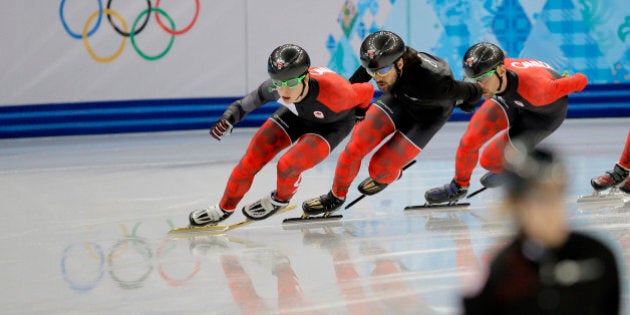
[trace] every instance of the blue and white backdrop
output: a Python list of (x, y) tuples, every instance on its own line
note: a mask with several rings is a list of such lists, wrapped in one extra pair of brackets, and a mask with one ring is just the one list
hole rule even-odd
[[(266, 58), (273, 48), (289, 41), (307, 48), (314, 65), (325, 65), (347, 77), (358, 67), (357, 52), (362, 39), (371, 32), (381, 29), (396, 31), (411, 47), (438, 55), (449, 61), (457, 78), (461, 78), (460, 58), (470, 45), (481, 40), (499, 44), (511, 56), (543, 59), (562, 71), (585, 73), (593, 84), (612, 90), (627, 90), (630, 82), (630, 7), (625, 0), (386, 0), (264, 0), (54, 0), (48, 1), (12, 0), (5, 4), (3, 17), (0, 21), (3, 44), (0, 50), (0, 138), (24, 135), (90, 133), (84, 128), (95, 128), (91, 133), (127, 131), (124, 127), (140, 121), (146, 126), (156, 123), (171, 126), (153, 129), (184, 129), (205, 127), (227, 103), (255, 88), (266, 76)], [(628, 113), (627, 94), (615, 99), (616, 108)], [(82, 116), (86, 119), (81, 131), (70, 132), (68, 128), (77, 128)], [(180, 113), (161, 117), (165, 112)]]

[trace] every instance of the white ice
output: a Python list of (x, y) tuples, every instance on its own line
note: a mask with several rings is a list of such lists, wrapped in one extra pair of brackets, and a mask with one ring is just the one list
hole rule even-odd
[[(501, 194), (491, 189), (472, 199), (469, 210), (436, 210), (402, 211), (405, 205), (424, 203), (424, 190), (449, 182), (453, 175), (455, 150), (467, 123), (448, 123), (434, 138), (403, 177), (380, 194), (366, 198), (343, 214), (343, 221), (314, 226), (282, 226), (282, 219), (301, 215), (299, 209), (217, 236), (177, 239), (168, 238), (167, 232), (174, 226), (185, 226), (189, 211), (219, 201), (232, 168), (241, 157), (255, 129), (237, 128), (234, 134), (218, 143), (203, 130), (180, 132), (0, 140), (0, 246), (0, 314), (257, 314), (282, 313), (346, 314), (459, 314), (459, 300), (463, 290), (474, 288), (495, 247), (510, 233), (510, 222), (499, 216), (495, 204)], [(622, 271), (624, 308), (628, 301), (628, 277), (626, 269), (630, 259), (630, 203), (577, 206), (578, 195), (591, 194), (590, 178), (612, 168), (621, 153), (630, 124), (629, 118), (586, 120), (568, 120), (545, 142), (562, 152), (572, 175), (566, 200), (572, 226), (599, 237), (616, 250)], [(292, 202), (300, 206), (303, 200), (329, 191), (335, 164), (343, 143), (324, 163), (304, 173), (300, 190)], [(275, 187), (275, 159), (260, 172), (241, 205), (264, 196)], [(366, 160), (348, 198), (359, 196), (355, 185), (367, 175)], [(478, 178), (484, 173), (479, 166), (474, 173), (471, 189), (479, 188)], [(239, 210), (227, 222), (234, 223), (244, 219)]]

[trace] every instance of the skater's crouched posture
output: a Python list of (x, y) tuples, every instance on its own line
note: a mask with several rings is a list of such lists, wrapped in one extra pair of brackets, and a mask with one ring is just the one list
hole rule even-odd
[(630, 130), (629, 130), (624, 149), (618, 163), (616, 163), (612, 170), (608, 171), (604, 174), (591, 179), (591, 184), (594, 189), (599, 192), (614, 187), (619, 186), (619, 189), (625, 193), (630, 194), (630, 181), (628, 179), (630, 168)]
[(306, 215), (328, 214), (336, 210), (343, 204), (350, 185), (359, 172), (362, 159), (382, 142), (388, 138), (373, 155), (369, 164), (369, 177), (359, 184), (359, 191), (366, 195), (372, 195), (379, 192), (400, 177), (402, 168), (416, 157), (448, 119), (457, 103), (466, 111), (472, 111), (481, 98), (481, 90), (478, 85), (455, 80), (448, 64), (442, 59), (406, 46), (400, 36), (388, 31), (379, 31), (366, 37), (360, 48), (360, 57), (362, 65), (350, 78), (350, 82), (367, 82), (373, 79), (384, 94), (368, 110), (363, 121), (356, 126), (352, 133), (350, 141), (340, 155), (336, 168), (332, 190), (327, 194), (305, 201), (302, 207)]
[(277, 101), (282, 105), (259, 129), (252, 139), (243, 157), (233, 170), (220, 203), (191, 213), (189, 219), (191, 226), (202, 226), (217, 223), (229, 217), (250, 187), (255, 175), (280, 151), (291, 146), (277, 162), (277, 188), (268, 195), (257, 201), (244, 207), (243, 214), (250, 219), (257, 220), (266, 218), (287, 205), (297, 190), (302, 172), (311, 168), (324, 160), (335, 147), (349, 134), (356, 122), (356, 110), (368, 108), (373, 97), (374, 89), (369, 83), (351, 84), (344, 78), (324, 67), (310, 67), (310, 59), (305, 50), (296, 45), (286, 44), (275, 49), (268, 58), (268, 71), (270, 79), (263, 82), (259, 87), (244, 98), (231, 104), (211, 129), (210, 134), (218, 140), (231, 131), (233, 125), (237, 123), (248, 113), (270, 101)]
[(517, 230), (515, 235), (491, 262), (485, 282), (464, 297), (463, 303), (466, 314), (587, 314), (591, 315), (618, 314), (620, 305), (620, 282), (618, 268), (613, 252), (602, 242), (586, 234), (570, 231), (564, 199), (568, 172), (553, 151), (542, 148), (531, 150), (523, 148), (519, 150), (507, 150), (504, 190), (505, 194), (502, 207), (513, 219)]
[(468, 81), (475, 82), (483, 89), (484, 102), (472, 117), (457, 149), (455, 160), (455, 176), (451, 182), (441, 187), (432, 188), (425, 193), (425, 198), (428, 203), (455, 203), (459, 199), (467, 195), (471, 175), (479, 160), (479, 149), (486, 144), (480, 160), (481, 166), (489, 171), (481, 179), (482, 186), (490, 188), (500, 185), (501, 176), (496, 175), (504, 172), (502, 153), (507, 143), (518, 137), (526, 139), (530, 145), (536, 145), (552, 133), (562, 124), (566, 117), (568, 101), (568, 94), (583, 90), (587, 84), (587, 77), (580, 73), (570, 76), (562, 76), (545, 62), (527, 59), (506, 59), (503, 51), (496, 45), (484, 42), (476, 44), (469, 48), (463, 59), (463, 67)]

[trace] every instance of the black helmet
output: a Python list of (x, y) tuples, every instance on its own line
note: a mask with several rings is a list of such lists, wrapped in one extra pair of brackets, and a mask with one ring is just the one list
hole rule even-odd
[(478, 43), (470, 47), (465, 54), (463, 58), (463, 67), (466, 77), (471, 78), (475, 78), (482, 74), (492, 70), (503, 63), (505, 58), (505, 54), (502, 49), (492, 43), (482, 42), (483, 43)]
[(364, 68), (369, 68), (373, 69), (382, 68), (391, 65), (401, 57), (405, 51), (405, 45), (402, 39), (395, 33), (388, 31), (378, 31), (366, 37), (360, 48), (360, 57), (361, 63)]
[(268, 71), (269, 75), (272, 79), (285, 81), (290, 79), (299, 77), (307, 72), (310, 65), (310, 59), (306, 51), (299, 46), (292, 44), (286, 44), (278, 47), (270, 54), (268, 61)]

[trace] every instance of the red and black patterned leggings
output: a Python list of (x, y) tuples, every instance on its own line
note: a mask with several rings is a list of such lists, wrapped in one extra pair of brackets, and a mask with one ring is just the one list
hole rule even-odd
[(365, 120), (357, 124), (352, 133), (351, 140), (340, 155), (336, 168), (332, 191), (336, 196), (344, 198), (347, 194), (349, 187), (358, 174), (361, 164), (361, 160), (386, 138), (393, 133), (395, 134), (377, 150), (372, 157), (368, 168), (370, 177), (379, 183), (388, 184), (396, 180), (401, 173), (401, 169), (417, 155), (422, 151), (401, 133), (396, 131), (395, 126), (389, 116), (385, 114), (379, 106), (371, 106), (366, 114)]
[[(256, 174), (278, 153), (291, 145), (291, 140), (285, 131), (269, 118), (260, 128), (252, 139), (244, 156), (234, 168), (229, 179), (223, 196), (219, 206), (226, 211), (233, 211), (250, 187)], [(325, 159), (330, 154), (330, 147), (328, 143), (322, 136), (308, 133), (300, 137), (296, 142), (279, 160), (277, 166), (277, 188), (276, 199), (287, 202), (296, 193), (301, 177), (302, 172), (311, 168)]]
[(509, 140), (509, 136), (507, 130), (509, 126), (508, 119), (505, 112), (501, 106), (490, 100), (486, 100), (471, 118), (466, 131), (461, 140), (456, 153), (455, 165), (456, 173), (454, 178), (455, 182), (462, 186), (469, 186), (472, 173), (479, 159), (479, 150), (485, 144), (490, 141), (482, 154), (480, 162), (484, 168), (494, 173), (499, 173), (503, 171), (503, 152), (506, 144)]
[(624, 167), (626, 168), (630, 168), (630, 130), (629, 130), (624, 149), (621, 156), (619, 160), (619, 164)]

